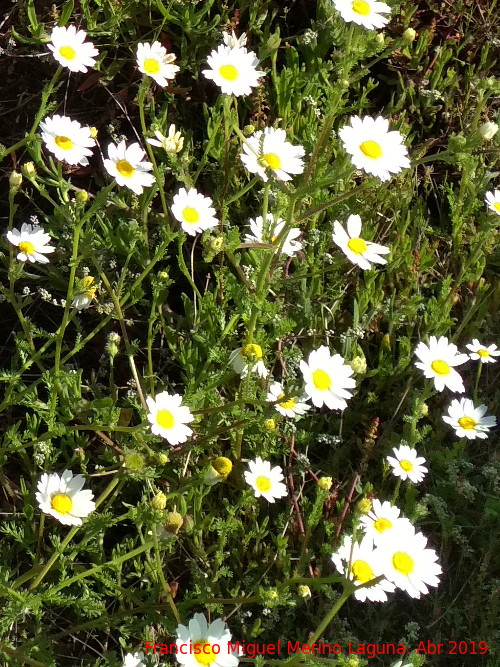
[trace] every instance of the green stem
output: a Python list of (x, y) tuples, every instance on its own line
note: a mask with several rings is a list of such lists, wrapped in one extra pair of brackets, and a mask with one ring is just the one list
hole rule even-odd
[(483, 365), (481, 361), (478, 362), (478, 368), (474, 388), (473, 395), (475, 408), (478, 401), (478, 392), (479, 382), (481, 375), (482, 369), (482, 365)]
[[(165, 217), (165, 221), (168, 223), (170, 219), (168, 208), (165, 197), (164, 188), (164, 183), (156, 162), (153, 151), (150, 144), (146, 141), (145, 144), (148, 155), (153, 166), (153, 171), (156, 181), (157, 188), (159, 192), (163, 211)], [(144, 76), (139, 88), (138, 101), (141, 127), (144, 137), (147, 133), (147, 129), (145, 119), (144, 101), (150, 86), (150, 77)]]

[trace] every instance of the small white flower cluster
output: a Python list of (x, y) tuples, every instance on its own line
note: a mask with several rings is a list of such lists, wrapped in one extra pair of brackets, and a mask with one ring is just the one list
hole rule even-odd
[[(354, 594), (356, 599), (363, 601), (383, 602), (387, 600), (387, 593), (394, 592), (396, 588), (406, 591), (411, 597), (416, 598), (428, 593), (428, 586), (438, 586), (442, 570), (438, 562), (435, 550), (427, 548), (427, 540), (422, 533), (417, 532), (409, 520), (400, 516), (400, 509), (386, 501), (382, 503), (374, 498), (371, 511), (361, 518), (359, 528), (365, 531), (361, 541), (355, 540), (350, 536), (346, 536), (340, 548), (331, 557), (338, 571), (359, 586)], [(382, 577), (375, 585), (364, 586), (378, 577)]]
[[(448, 338), (431, 336), (428, 345), (422, 342), (417, 346), (415, 353), (419, 360), (415, 365), (424, 372), (425, 377), (434, 381), (434, 386), (437, 391), (443, 391), (445, 387), (456, 393), (464, 393), (465, 389), (463, 381), (460, 375), (454, 368), (465, 363), (470, 359), (479, 360), (481, 364), (496, 363), (495, 357), (500, 355), (500, 351), (495, 344), (484, 346), (476, 339), (466, 346), (470, 354), (458, 353), (457, 346), (448, 342)], [(495, 416), (485, 416), (488, 408), (484, 405), (474, 406), (474, 401), (463, 398), (459, 400), (453, 400), (448, 409), (448, 416), (444, 416), (443, 420), (454, 428), (457, 436), (469, 439), (486, 438), (489, 430), (498, 423)]]

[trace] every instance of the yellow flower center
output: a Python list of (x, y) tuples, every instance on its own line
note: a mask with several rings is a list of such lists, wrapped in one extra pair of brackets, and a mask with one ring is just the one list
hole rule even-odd
[(193, 654), (196, 660), (199, 664), (207, 667), (213, 663), (216, 659), (216, 655), (212, 649), (212, 645), (205, 639), (201, 639), (194, 645)]
[(23, 253), (28, 255), (32, 254), (35, 250), (35, 247), (31, 242), (27, 241), (23, 241), (19, 243), (19, 250)]
[(262, 349), (259, 345), (255, 344), (248, 344), (242, 348), (241, 354), (244, 359), (248, 359), (250, 360), (255, 359), (259, 359), (259, 360), (263, 358), (263, 354)]
[(473, 419), (469, 417), (466, 416), (459, 418), (458, 423), (463, 429), (468, 430), (473, 430), (476, 426), (477, 422)]
[(361, 16), (367, 16), (371, 13), (371, 9), (369, 4), (363, 0), (355, 0), (352, 4), (352, 11), (357, 14), (361, 14)]
[(74, 60), (76, 56), (76, 51), (70, 46), (64, 46), (59, 49), (59, 51), (60, 55), (67, 60)]
[(450, 372), (450, 367), (448, 363), (442, 360), (436, 360), (432, 362), (431, 367), (433, 371), (439, 375), (440, 375), (444, 376), (449, 374)]
[(281, 160), (277, 154), (273, 153), (267, 153), (262, 157), (262, 161), (266, 167), (267, 164), (271, 169), (276, 170), (280, 169), (281, 165)]
[(351, 238), (347, 244), (348, 248), (353, 252), (358, 255), (362, 255), (366, 251), (368, 246), (363, 239), (359, 238)]
[(324, 370), (318, 369), (313, 372), (312, 375), (313, 383), (316, 388), (321, 391), (324, 391), (329, 389), (332, 383), (330, 376)]
[(234, 81), (238, 78), (239, 74), (237, 68), (230, 64), (231, 65), (223, 65), (219, 68), (219, 72), (221, 76), (225, 79), (229, 81)]
[(173, 416), (171, 412), (167, 410), (160, 410), (157, 414), (156, 419), (158, 424), (163, 428), (167, 429), (171, 429), (174, 425), (175, 421)]
[(400, 461), (400, 466), (404, 471), (408, 473), (413, 471), (414, 467), (412, 463), (408, 460), (405, 459)]
[(490, 357), (490, 354), (488, 350), (486, 349), (479, 349), (477, 352), (477, 354), (481, 357), (485, 358)]
[(152, 58), (148, 58), (144, 60), (144, 67), (145, 71), (149, 74), (157, 74), (160, 70), (160, 65), (158, 61), (156, 59)]
[(185, 222), (189, 223), (190, 224), (196, 224), (199, 220), (200, 217), (198, 211), (194, 208), (190, 207), (186, 207), (183, 211), (182, 214)]
[[(293, 409), (296, 403), (296, 398), (292, 398), (287, 401), (281, 402), (278, 405), (284, 409)], [(278, 398), (278, 400), (279, 400), (284, 397), (284, 394), (280, 394)]]
[(380, 534), (384, 533), (385, 530), (392, 529), (393, 525), (392, 526), (392, 522), (385, 518), (380, 518), (375, 521), (373, 525), (376, 531), (380, 533)]
[(259, 476), (256, 480), (256, 485), (259, 491), (262, 492), (268, 492), (271, 488), (271, 483), (270, 479), (264, 476)]
[(65, 136), (57, 136), (55, 139), (55, 144), (63, 150), (71, 150), (73, 147), (73, 141), (69, 138)]
[[(379, 144), (371, 140), (369, 140), (364, 142), (360, 145), (360, 149), (365, 156), (376, 160), (382, 157), (383, 153), (382, 149)], [(366, 4), (365, 2), (361, 4)]]
[(394, 568), (399, 572), (407, 576), (413, 572), (414, 568), (414, 562), (412, 558), (407, 553), (403, 552), (396, 552), (393, 556), (392, 561)]
[(131, 178), (134, 174), (136, 170), (134, 168), (127, 160), (120, 160), (116, 163), (116, 167), (119, 173), (125, 178)]
[(493, 205), (495, 209), (499, 212), (500, 212), (500, 202), (495, 202)]
[(59, 513), (64, 515), (69, 513), (73, 507), (73, 503), (71, 499), (68, 495), (63, 493), (55, 494), (51, 499), (51, 507)]
[(358, 560), (353, 562), (351, 566), (351, 570), (356, 580), (363, 584), (369, 581), (375, 577), (373, 570), (367, 562), (362, 560)]

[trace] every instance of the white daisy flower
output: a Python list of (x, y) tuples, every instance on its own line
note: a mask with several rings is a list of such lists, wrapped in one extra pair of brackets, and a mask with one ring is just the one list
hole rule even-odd
[(40, 125), (42, 138), (45, 143), (48, 150), (55, 155), (58, 160), (63, 160), (72, 165), (79, 164), (85, 166), (89, 164), (87, 157), (92, 155), (92, 150), (88, 150), (97, 144), (91, 135), (91, 129), (88, 127), (82, 127), (78, 121), (73, 120), (65, 116), (56, 115), (46, 118)]
[(495, 344), (492, 344), (487, 347), (481, 344), (478, 339), (473, 339), (472, 343), (466, 345), (467, 349), (471, 350), (470, 358), (474, 360), (479, 360), (483, 363), (494, 363), (498, 360), (492, 358), (500, 355), (500, 351)]
[(421, 594), (429, 593), (427, 586), (438, 586), (440, 582), (438, 577), (442, 572), (440, 565), (436, 562), (438, 558), (434, 550), (426, 548), (427, 540), (422, 533), (416, 533), (413, 525), (411, 529), (402, 530), (392, 538), (386, 541), (379, 549), (383, 574), (399, 588), (406, 591), (411, 597), (420, 598)]
[(492, 192), (488, 192), (486, 195), (485, 202), (490, 210), (491, 210), (500, 216), (500, 190), (497, 189)]
[(443, 416), (443, 420), (454, 428), (458, 437), (462, 438), (473, 439), (477, 438), (484, 439), (488, 438), (488, 431), (493, 427), (497, 425), (497, 420), (495, 416), (484, 416), (487, 411), (487, 406), (479, 405), (476, 409), (472, 400), (463, 398), (459, 400), (454, 399), (448, 409), (448, 416)]
[(180, 188), (178, 194), (174, 196), (172, 206), (172, 214), (181, 224), (182, 229), (188, 234), (193, 236), (207, 229), (212, 228), (218, 225), (218, 221), (215, 216), (216, 212), (212, 206), (213, 202), (210, 197), (206, 197), (193, 188), (189, 189), (187, 192), (185, 188)]
[(49, 259), (45, 255), (55, 252), (55, 248), (47, 244), (51, 241), (50, 235), (44, 231), (40, 226), (23, 223), (20, 230), (14, 228), (6, 234), (7, 239), (12, 245), (17, 246), (20, 252), (16, 255), (18, 260), (24, 262), (29, 260), (30, 262), (49, 263)]
[(238, 654), (229, 648), (232, 636), (224, 621), (219, 618), (208, 624), (204, 614), (196, 613), (187, 626), (181, 625), (177, 626), (177, 636), (176, 643), (177, 647), (176, 658), (178, 662), (186, 667), (233, 667), (237, 667), (239, 660)]
[(387, 264), (387, 260), (379, 256), (390, 253), (390, 248), (364, 240), (360, 237), (362, 226), (360, 215), (350, 215), (347, 222), (347, 233), (337, 220), (334, 223), (334, 233), (332, 237), (333, 242), (340, 247), (350, 261), (356, 264), (363, 269), (371, 269), (371, 263)]
[(93, 495), (92, 490), (82, 490), (86, 479), (80, 474), (73, 476), (72, 471), (66, 470), (60, 476), (56, 473), (42, 475), (37, 487), (36, 498), (41, 511), (52, 516), (65, 525), (82, 525), (82, 518), (86, 518), (89, 514), (95, 510), (95, 504), (92, 499)]
[(143, 652), (137, 652), (133, 654), (129, 653), (125, 656), (124, 664), (123, 662), (123, 667), (145, 667), (145, 663), (143, 661), (145, 657)]
[(346, 364), (340, 355), (336, 354), (332, 357), (329, 348), (322, 345), (319, 349), (311, 352), (307, 364), (303, 359), (300, 363), (300, 367), (306, 385), (305, 392), (316, 407), (322, 407), (324, 403), (328, 408), (342, 410), (347, 407), (346, 399), (352, 398), (352, 394), (346, 389), (355, 387), (356, 383), (352, 376), (354, 372), (350, 366)]
[(143, 187), (148, 187), (154, 184), (155, 178), (150, 172), (152, 168), (152, 164), (146, 161), (142, 161), (145, 155), (145, 151), (140, 147), (139, 143), (133, 143), (127, 148), (125, 140), (116, 145), (112, 143), (108, 145), (108, 153), (109, 159), (104, 159), (104, 165), (108, 173), (116, 179), (116, 183), (121, 186), (126, 186), (139, 196), (143, 191)]
[(149, 76), (161, 87), (167, 87), (169, 79), (173, 79), (180, 67), (172, 63), (176, 60), (175, 54), (169, 54), (165, 48), (157, 40), (153, 44), (147, 43), (139, 43), (137, 50), (137, 64), (140, 72)]
[(261, 378), (265, 378), (267, 375), (267, 370), (263, 361), (263, 352), (261, 346), (256, 344), (248, 344), (241, 348), (237, 348), (231, 352), (229, 359), (234, 371), (243, 378), (247, 375), (248, 371), (257, 373)]
[(284, 478), (280, 465), (271, 469), (271, 465), (268, 461), (264, 461), (258, 456), (255, 461), (249, 461), (249, 470), (244, 473), (245, 480), (254, 490), (256, 498), (262, 496), (267, 500), (272, 503), (277, 499), (287, 495), (287, 490), (285, 485), (282, 481)]
[(403, 144), (404, 136), (398, 131), (389, 131), (389, 121), (380, 116), (376, 118), (366, 117), (362, 119), (354, 115), (351, 119), (351, 126), (344, 126), (339, 132), (339, 136), (343, 143), (345, 151), (350, 154), (353, 163), (357, 169), (363, 169), (367, 172), (374, 175), (383, 181), (390, 180), (390, 172), (397, 174), (404, 168), (410, 168), (410, 162), (407, 155), (407, 147)]
[(89, 67), (94, 67), (96, 62), (94, 57), (100, 54), (92, 42), (85, 42), (87, 35), (85, 31), (81, 30), (77, 31), (75, 26), (71, 25), (67, 27), (54, 27), (51, 33), (51, 44), (48, 44), (48, 48), (52, 51), (54, 57), (59, 64), (73, 72), (87, 72)]
[[(331, 558), (338, 572), (345, 576), (356, 584), (362, 585), (383, 574), (379, 551), (374, 550), (372, 539), (365, 537), (360, 543), (356, 542), (352, 543), (352, 536), (345, 536), (342, 545), (336, 553), (332, 554)], [(358, 588), (353, 597), (362, 602), (369, 600), (375, 602), (387, 602), (387, 592), (394, 592), (395, 585), (383, 578), (379, 583), (369, 587)]]
[(353, 22), (368, 29), (382, 28), (389, 22), (389, 18), (380, 15), (383, 13), (391, 13), (391, 8), (385, 3), (374, 0), (333, 0), (335, 8), (346, 22)]
[(292, 180), (290, 174), (299, 174), (303, 172), (304, 166), (303, 159), (305, 152), (303, 146), (294, 146), (286, 141), (286, 133), (283, 129), (266, 128), (258, 131), (244, 143), (243, 148), (244, 152), (240, 154), (240, 158), (249, 172), (258, 174), (265, 181), (269, 180), (265, 169), (271, 169), (277, 179), (285, 181)]
[[(252, 94), (252, 87), (259, 86), (259, 78), (265, 75), (265, 72), (256, 69), (259, 63), (255, 53), (241, 46), (233, 33), (233, 37), (224, 38), (225, 45), (221, 45), (208, 56), (207, 63), (210, 68), (202, 72), (204, 76), (219, 86), (223, 94), (239, 96)], [(229, 41), (231, 45), (227, 46)]]
[(415, 353), (421, 362), (415, 362), (415, 366), (423, 371), (426, 378), (433, 378), (436, 391), (443, 391), (445, 386), (455, 393), (463, 393), (465, 390), (461, 376), (453, 367), (466, 363), (469, 359), (467, 354), (459, 354), (457, 346), (448, 342), (448, 337), (441, 337), (438, 339), (434, 336), (430, 336), (429, 342), (429, 346), (422, 342), (418, 344)]
[[(285, 224), (284, 220), (279, 217), (275, 223), (273, 214), (267, 213), (268, 230), (264, 233), (262, 216), (259, 216), (255, 219), (249, 219), (249, 225), (252, 235), (245, 235), (245, 243), (268, 243), (275, 244)], [(301, 235), (301, 230), (297, 228), (293, 228), (288, 233), (282, 248), (282, 253), (290, 257), (302, 249), (302, 242), (295, 240)]]
[(71, 304), (76, 310), (80, 311), (89, 307), (94, 297), (97, 290), (97, 285), (95, 285), (95, 279), (91, 275), (84, 277), (81, 281), (81, 289), (74, 297)]
[(408, 519), (399, 517), (400, 513), (399, 508), (386, 501), (382, 503), (378, 499), (373, 499), (372, 504), (372, 510), (367, 514), (361, 517), (359, 522), (365, 533), (366, 537), (372, 539), (376, 546), (399, 530), (410, 527), (412, 524)]
[(182, 398), (179, 394), (170, 395), (166, 390), (156, 395), (156, 400), (151, 397), (147, 397), (146, 402), (150, 412), (147, 417), (151, 425), (151, 430), (153, 434), (163, 437), (173, 446), (185, 442), (193, 433), (192, 429), (185, 425), (195, 420), (188, 406), (181, 406)]
[[(307, 400), (305, 396), (302, 399), (292, 398), (282, 402), (275, 404), (275, 408), (282, 416), (295, 418), (304, 414), (310, 409), (309, 405), (303, 402), (299, 402), (302, 400)], [(269, 388), (267, 395), (267, 401), (272, 402), (278, 401), (286, 396), (281, 383), (275, 381)]]
[(416, 484), (422, 481), (428, 469), (421, 464), (426, 462), (425, 458), (417, 456), (416, 450), (411, 448), (407, 445), (402, 445), (398, 448), (393, 448), (394, 457), (387, 457), (387, 461), (393, 469), (393, 474), (398, 477), (403, 481), (409, 479)]
[(176, 125), (171, 124), (168, 131), (168, 135), (166, 138), (160, 131), (156, 130), (155, 133), (157, 139), (145, 139), (149, 144), (154, 146), (163, 148), (168, 153), (178, 153), (182, 150), (184, 143), (184, 139), (180, 131), (176, 131)]

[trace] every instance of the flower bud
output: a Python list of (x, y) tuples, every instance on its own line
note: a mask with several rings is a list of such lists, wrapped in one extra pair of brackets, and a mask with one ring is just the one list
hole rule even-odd
[(128, 472), (133, 473), (139, 473), (143, 472), (146, 466), (146, 462), (144, 457), (140, 453), (136, 452), (130, 452), (125, 455), (124, 466)]
[(159, 510), (164, 510), (166, 506), (167, 502), (167, 500), (166, 496), (163, 492), (159, 491), (154, 497), (151, 501), (151, 505), (154, 509)]
[(24, 164), (23, 164), (21, 168), (22, 172), (25, 176), (29, 178), (33, 178), (36, 174), (36, 168), (33, 162), (28, 162)]
[(89, 197), (89, 193), (85, 190), (78, 190), (75, 195), (75, 199), (77, 203), (84, 204), (88, 201)]
[(267, 431), (271, 431), (275, 430), (276, 426), (275, 420), (271, 418), (264, 421), (264, 427)]
[(20, 188), (23, 179), (21, 174), (15, 171), (12, 171), (9, 177), (9, 182), (11, 190), (16, 191)]
[(255, 127), (254, 125), (249, 124), (244, 127), (243, 132), (244, 136), (249, 137), (247, 136), (251, 136), (254, 133), (256, 128)]
[(93, 126), (89, 128), (90, 130), (90, 135), (92, 139), (96, 139), (98, 134), (98, 131), (96, 127)]
[(358, 374), (362, 374), (366, 373), (367, 367), (366, 359), (361, 356), (356, 356), (349, 364), (354, 372), (354, 373)]
[(311, 591), (308, 585), (300, 585), (298, 588), (298, 594), (303, 598), (311, 597)]
[(378, 44), (383, 45), (385, 42), (385, 33), (383, 32), (378, 32), (376, 36), (376, 40)]
[(231, 460), (225, 457), (218, 457), (212, 461), (210, 468), (205, 478), (205, 483), (210, 486), (226, 480), (231, 471), (233, 466)]
[(411, 28), (407, 28), (404, 32), (402, 36), (403, 40), (408, 43), (412, 43), (416, 38), (417, 34), (415, 30)]
[(172, 511), (167, 515), (167, 520), (164, 525), (165, 531), (173, 535), (178, 534), (182, 526), (184, 521), (182, 515), (176, 511)]
[(169, 458), (167, 454), (163, 453), (158, 453), (156, 459), (157, 457), (157, 460), (160, 465), (164, 465), (169, 462)]
[(499, 129), (497, 124), (492, 122), (485, 122), (480, 126), (478, 130), (481, 137), (485, 140), (491, 140), (498, 130)]
[(357, 504), (357, 508), (360, 514), (366, 515), (367, 514), (372, 510), (372, 504), (369, 498), (362, 498)]
[(331, 477), (323, 477), (318, 480), (318, 486), (321, 490), (328, 493), (332, 485), (333, 481)]

